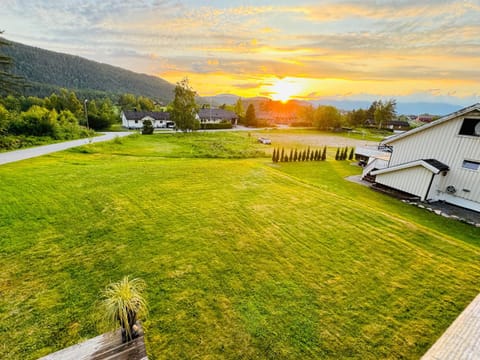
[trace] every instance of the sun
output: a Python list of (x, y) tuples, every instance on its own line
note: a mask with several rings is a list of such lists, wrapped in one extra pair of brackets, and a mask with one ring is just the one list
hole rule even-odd
[(274, 84), (269, 88), (270, 93), (271, 91), (270, 97), (274, 100), (279, 101), (286, 102), (291, 99), (291, 97), (298, 94), (302, 90), (302, 86), (294, 79), (290, 78), (284, 78), (282, 79), (276, 79)]

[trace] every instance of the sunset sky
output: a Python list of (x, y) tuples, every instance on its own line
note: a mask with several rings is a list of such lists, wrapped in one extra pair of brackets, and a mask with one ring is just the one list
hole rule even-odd
[(326, 98), (368, 100), (379, 98), (396, 98), (405, 101), (441, 101), (460, 104), (480, 102), (480, 1), (312, 1), (308, 0), (204, 1), (185, 0), (181, 1), (144, 0), (131, 1), (111, 0), (1, 0), (0, 27), (7, 39), (51, 50), (73, 54), (140, 72), (156, 75), (174, 83), (187, 76), (195, 90), (203, 96), (227, 93), (243, 96), (270, 96), (277, 99), (289, 98), (308, 99)]

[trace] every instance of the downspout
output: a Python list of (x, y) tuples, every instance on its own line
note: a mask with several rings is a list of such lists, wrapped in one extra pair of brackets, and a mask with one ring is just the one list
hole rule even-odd
[(390, 150), (391, 148), (390, 156), (389, 158), (387, 167), (389, 168), (390, 166), (390, 162), (393, 154), (393, 150), (394, 150), (393, 146), (389, 146)]
[(424, 201), (427, 201), (428, 199), (428, 195), (431, 189), (432, 184), (435, 176), (437, 174), (433, 173), (432, 172), (432, 176), (427, 190), (425, 196)]

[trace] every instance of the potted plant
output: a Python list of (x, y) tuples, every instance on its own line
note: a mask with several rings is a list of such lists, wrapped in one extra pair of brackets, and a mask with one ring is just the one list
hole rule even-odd
[(145, 282), (137, 278), (131, 280), (126, 275), (121, 281), (108, 285), (104, 292), (103, 304), (105, 313), (106, 322), (112, 326), (120, 325), (122, 329), (122, 341), (125, 343), (139, 336), (139, 327), (136, 323), (138, 318), (146, 315), (148, 311), (146, 301), (142, 293), (145, 288)]

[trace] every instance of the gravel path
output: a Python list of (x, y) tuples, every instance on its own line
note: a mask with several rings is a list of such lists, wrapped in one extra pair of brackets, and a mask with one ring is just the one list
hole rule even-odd
[(132, 132), (105, 132), (103, 135), (94, 137), (64, 142), (19, 150), (2, 153), (0, 153), (0, 165), (23, 160), (44, 155), (47, 154), (64, 150), (71, 148), (93, 143), (101, 142), (111, 140), (117, 137), (124, 137), (132, 134)]
[[(378, 142), (357, 139), (327, 134), (300, 134), (296, 135), (287, 133), (283, 134), (280, 132), (273, 131), (269, 133), (262, 133), (262, 135), (271, 139), (274, 146), (276, 142), (283, 143), (289, 143), (310, 146), (321, 147), (319, 146), (339, 147), (343, 147), (347, 146), (352, 147), (357, 147), (378, 145)], [(252, 136), (256, 134), (252, 134)]]

